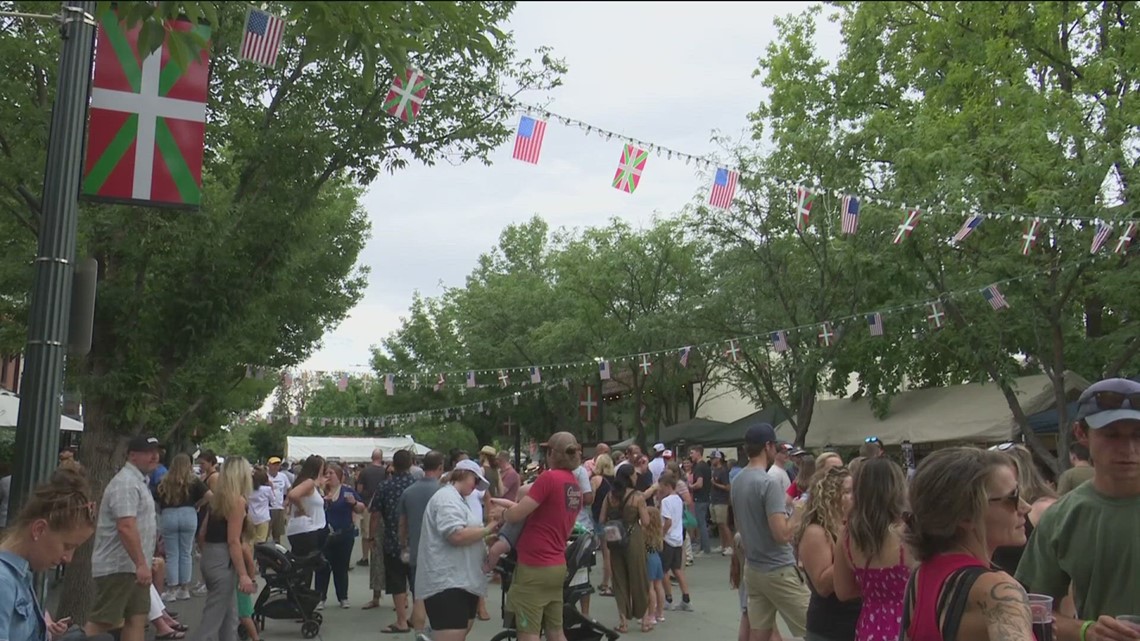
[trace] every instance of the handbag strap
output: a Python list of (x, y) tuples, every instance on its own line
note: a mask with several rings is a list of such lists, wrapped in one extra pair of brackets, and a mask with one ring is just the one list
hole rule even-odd
[(625, 496), (617, 508), (618, 512), (618, 516), (617, 518), (624, 521), (624, 508), (635, 492), (626, 490), (628, 491)]

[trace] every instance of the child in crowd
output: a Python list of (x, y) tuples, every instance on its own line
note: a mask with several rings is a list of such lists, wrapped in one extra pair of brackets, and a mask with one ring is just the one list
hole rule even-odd
[(692, 611), (689, 588), (685, 574), (682, 548), (684, 536), (683, 520), (684, 506), (681, 498), (676, 491), (677, 479), (672, 473), (662, 474), (659, 483), (661, 490), (665, 495), (660, 507), (663, 522), (663, 547), (661, 557), (666, 575), (670, 572), (675, 576), (682, 593), (682, 602), (673, 606), (671, 586), (668, 581), (664, 582), (666, 610)]
[(267, 473), (264, 469), (259, 467), (253, 471), (253, 491), (247, 499), (249, 518), (252, 524), (253, 531), (252, 538), (252, 543), (261, 543), (269, 540), (270, 530), (270, 502), (273, 496), (274, 489)]
[[(254, 607), (254, 594), (247, 594), (237, 590), (237, 607), (240, 626), (245, 630), (250, 641), (260, 641), (259, 630), (253, 619)], [(248, 515), (243, 526), (242, 541), (243, 558), (249, 577), (258, 577), (253, 556), (253, 539), (256, 535), (254, 526)], [(268, 478), (265, 472), (261, 472), (261, 476)], [(257, 489), (266, 489), (263, 485)], [(256, 483), (257, 476), (255, 472), (254, 477)], [(257, 494), (256, 488), (253, 494)]]
[(651, 628), (657, 623), (664, 622), (665, 589), (664, 584), (665, 575), (660, 555), (663, 545), (663, 538), (662, 519), (660, 510), (655, 507), (648, 507), (649, 521), (645, 528), (645, 533), (647, 552), (647, 571), (649, 583), (648, 606), (643, 622), (643, 627)]

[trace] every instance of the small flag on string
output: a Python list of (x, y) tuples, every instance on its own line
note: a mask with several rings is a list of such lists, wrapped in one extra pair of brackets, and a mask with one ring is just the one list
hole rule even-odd
[(687, 367), (689, 362), (690, 355), (692, 348), (691, 346), (687, 346), (680, 349), (679, 354), (679, 360), (681, 367)]
[(773, 349), (777, 352), (784, 352), (788, 350), (789, 346), (787, 341), (786, 332), (782, 330), (770, 333), (770, 339)]
[(908, 238), (916, 228), (921, 218), (921, 211), (917, 209), (907, 211), (902, 222), (898, 227), (895, 235), (893, 239), (893, 244), (900, 244), (904, 239)]
[(1102, 222), (1098, 226), (1092, 241), (1090, 252), (1090, 254), (1097, 254), (1107, 242), (1113, 230), (1113, 226), (1111, 224)]
[(385, 380), (384, 384), (385, 390), (387, 396), (394, 396), (395, 392), (395, 383), (394, 385), (395, 375), (390, 373), (385, 375)]
[(508, 374), (506, 370), (500, 370), (498, 377), (501, 387), (506, 388), (510, 383), (510, 379)]
[(466, 388), (476, 388), (477, 386), (475, 370), (467, 371), (466, 382)]
[(1003, 295), (995, 284), (987, 287), (982, 292), (983, 296), (990, 305), (994, 311), (1010, 307)]
[(877, 312), (866, 315), (871, 336), (883, 336), (884, 332), (883, 322), (881, 313)]
[(857, 233), (859, 223), (860, 201), (858, 197), (850, 195), (844, 195), (841, 201), (841, 233), (849, 235), (853, 235)]
[(417, 117), (428, 90), (429, 81), (423, 73), (414, 69), (407, 69), (403, 78), (398, 77), (394, 79), (382, 107), (385, 112), (405, 122), (414, 122)]
[(734, 363), (739, 362), (741, 350), (736, 339), (727, 340), (727, 348), (725, 352), (725, 356)]
[(730, 209), (733, 200), (738, 179), (738, 172), (723, 168), (718, 168), (715, 173), (713, 185), (710, 191), (709, 202), (710, 206), (722, 209)]
[(445, 388), (446, 384), (446, 378), (444, 373), (440, 373), (434, 386), (433, 387), (434, 391), (439, 392)]
[(830, 322), (825, 322), (820, 325), (820, 330), (817, 335), (820, 345), (824, 347), (829, 347), (834, 343), (835, 335), (832, 329)]
[(580, 414), (585, 421), (589, 422), (593, 422), (598, 409), (598, 401), (595, 397), (594, 387), (586, 384), (581, 392), (579, 405), (580, 409)]
[(337, 387), (339, 391), (343, 392), (347, 390), (348, 384), (348, 376), (345, 374), (341, 374), (338, 379), (337, 383)]
[(293, 382), (293, 378), (290, 372), (286, 371), (282, 373), (281, 381), (281, 385), (284, 390), (287, 390), (291, 389)]
[(603, 360), (599, 362), (599, 376), (601, 380), (611, 380), (611, 366), (609, 360)]
[(637, 188), (648, 157), (648, 152), (640, 148), (628, 144), (624, 146), (620, 161), (612, 183), (613, 187), (622, 191), (632, 194)]
[(1130, 222), (1120, 236), (1115, 246), (1114, 253), (1119, 254), (1125, 252), (1134, 238), (1138, 224), (1134, 222)]
[(641, 369), (643, 375), (647, 376), (651, 373), (652, 369), (652, 362), (649, 353), (639, 355), (640, 362), (638, 364), (638, 368)]
[(290, 424), (295, 426), (299, 424), (299, 416), (295, 414), (290, 416)]
[(538, 164), (546, 126), (546, 121), (536, 119), (529, 116), (523, 115), (520, 120), (517, 132), (513, 154), (513, 158), (533, 164)]
[(795, 190), (796, 204), (796, 228), (802, 231), (809, 225), (810, 211), (817, 193), (802, 185), (797, 185)]
[(1040, 223), (1039, 219), (1033, 218), (1035, 219), (1030, 220), (1027, 226), (1026, 233), (1022, 235), (1023, 243), (1021, 253), (1025, 256), (1029, 255), (1030, 251), (1035, 244), (1037, 240)]
[(930, 311), (927, 316), (927, 319), (930, 325), (935, 329), (941, 329), (944, 325), (945, 314), (941, 302), (937, 301), (932, 302), (927, 304)]
[(541, 372), (539, 367), (534, 366), (530, 368), (530, 382), (533, 384), (537, 384), (541, 383)]
[(981, 225), (984, 219), (983, 215), (975, 214), (969, 217), (951, 240), (956, 243), (963, 241)]
[(412, 384), (411, 382), (412, 389), (418, 391), (420, 385), (418, 376), (414, 375), (412, 378)]
[(521, 394), (517, 393), (513, 395), (513, 405), (518, 406), (519, 404)]
[(274, 68), (281, 46), (284, 27), (284, 20), (269, 13), (250, 6), (247, 13), (243, 38), (239, 52), (239, 59), (251, 61), (270, 68)]

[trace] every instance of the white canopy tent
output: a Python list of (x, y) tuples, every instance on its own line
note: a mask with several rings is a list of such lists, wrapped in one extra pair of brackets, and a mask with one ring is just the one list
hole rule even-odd
[[(20, 400), (18, 396), (6, 391), (0, 390), (0, 428), (7, 427), (16, 427), (19, 413), (19, 408)], [(66, 431), (83, 432), (83, 423), (66, 416), (61, 416), (61, 420), (60, 429)]]
[(348, 463), (360, 463), (369, 461), (373, 450), (379, 448), (383, 453), (386, 460), (390, 459), (393, 453), (399, 450), (407, 450), (418, 456), (426, 454), (432, 449), (417, 443), (410, 436), (396, 437), (309, 437), (287, 436), (286, 456), (297, 461), (314, 454)]

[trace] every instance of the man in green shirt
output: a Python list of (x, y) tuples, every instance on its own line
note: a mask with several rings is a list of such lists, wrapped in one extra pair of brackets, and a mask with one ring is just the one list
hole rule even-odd
[(1140, 513), (1140, 383), (1124, 379), (1106, 379), (1091, 386), (1080, 396), (1074, 434), (1079, 442), (1088, 447), (1095, 464), (1092, 480), (1077, 487), (1045, 512), (1026, 547), (1015, 577), (1031, 592), (1052, 596), (1057, 607), (1072, 583), (1079, 620), (1055, 612), (1057, 641), (1140, 641), (1140, 631), (1114, 617), (1140, 614)]
[(1091, 464), (1089, 451), (1087, 447), (1077, 442), (1072, 442), (1070, 446), (1070, 469), (1063, 472), (1058, 480), (1057, 489), (1058, 494), (1063, 496), (1093, 477), (1093, 469)]

